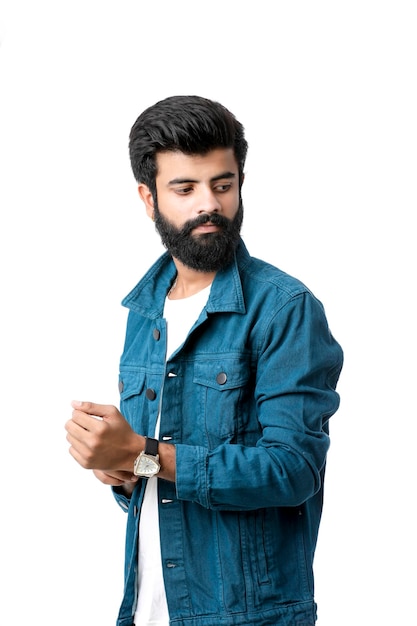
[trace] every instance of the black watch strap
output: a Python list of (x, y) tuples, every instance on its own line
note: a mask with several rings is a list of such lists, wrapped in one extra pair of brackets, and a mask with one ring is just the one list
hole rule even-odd
[(158, 454), (158, 444), (159, 444), (158, 440), (152, 438), (146, 437), (145, 438), (145, 444), (144, 453), (153, 456), (157, 456)]

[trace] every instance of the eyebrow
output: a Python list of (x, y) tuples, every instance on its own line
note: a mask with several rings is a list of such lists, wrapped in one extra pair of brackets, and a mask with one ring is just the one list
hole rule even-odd
[[(233, 179), (237, 176), (234, 172), (226, 171), (222, 173), (211, 178), (209, 182), (215, 182), (219, 180), (228, 179)], [(189, 183), (197, 183), (200, 181), (196, 179), (184, 178), (174, 178), (168, 182), (168, 186)]]

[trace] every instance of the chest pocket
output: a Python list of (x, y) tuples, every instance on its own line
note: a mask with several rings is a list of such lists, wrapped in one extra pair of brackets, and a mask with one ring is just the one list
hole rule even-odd
[(135, 431), (140, 432), (144, 432), (144, 415), (146, 406), (145, 387), (145, 371), (121, 368), (119, 376), (120, 405), (122, 413)]
[(214, 447), (225, 441), (236, 443), (240, 443), (240, 435), (247, 427), (252, 407), (253, 395), (253, 384), (249, 362), (244, 357), (238, 358), (230, 358), (226, 357), (195, 363), (193, 382), (196, 386), (199, 399), (199, 411), (210, 447)]

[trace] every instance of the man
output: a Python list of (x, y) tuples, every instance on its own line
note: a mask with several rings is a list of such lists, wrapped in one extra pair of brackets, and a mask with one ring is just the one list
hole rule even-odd
[(116, 407), (85, 402), (73, 402), (73, 414), (66, 426), (71, 455), (105, 484), (111, 485), (118, 503), (128, 512), (124, 593), (117, 626), (169, 625), (206, 626), (252, 625), (313, 626), (316, 620), (312, 566), (322, 508), (324, 470), (329, 443), (328, 420), (340, 405), (336, 385), (342, 366), (343, 352), (329, 330), (322, 305), (301, 282), (259, 259), (251, 258), (240, 236), (243, 211), (241, 195), (247, 146), (242, 125), (223, 105), (200, 97), (170, 97), (143, 111), (132, 128), (129, 142), (131, 164), (141, 198), (167, 250), (123, 301), (129, 312), (124, 350), (120, 362), (121, 413)]

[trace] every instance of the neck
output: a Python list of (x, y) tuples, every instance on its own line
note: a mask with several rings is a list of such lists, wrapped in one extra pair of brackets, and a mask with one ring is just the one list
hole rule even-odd
[(194, 270), (185, 266), (177, 260), (173, 259), (177, 269), (177, 276), (168, 295), (169, 299), (180, 299), (189, 297), (197, 293), (208, 286), (213, 282), (216, 272), (202, 272)]

